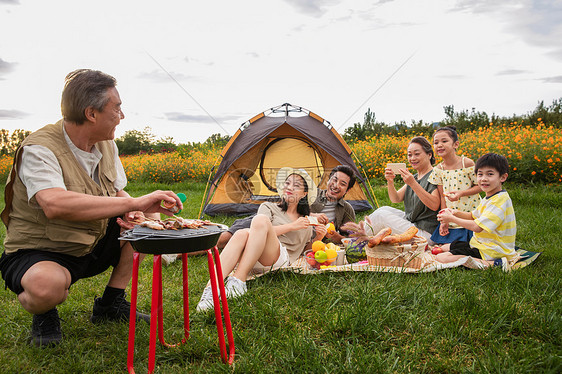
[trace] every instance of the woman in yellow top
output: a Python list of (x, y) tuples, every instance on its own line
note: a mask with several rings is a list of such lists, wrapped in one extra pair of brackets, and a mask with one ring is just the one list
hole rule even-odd
[[(441, 157), (443, 161), (435, 167), (433, 172), (429, 179), (430, 182), (438, 186), (441, 199), (441, 209), (449, 208), (471, 213), (478, 205), (480, 201), (479, 193), (482, 191), (477, 183), (474, 171), (474, 161), (466, 157), (457, 155), (457, 149), (459, 145), (458, 135), (454, 126), (447, 126), (438, 129), (434, 134), (433, 139), (434, 149), (437, 155)], [(469, 241), (472, 236), (473, 232), (454, 224), (449, 224), (441, 223), (431, 237), (432, 241), (438, 244), (449, 243), (457, 240), (464, 241)]]

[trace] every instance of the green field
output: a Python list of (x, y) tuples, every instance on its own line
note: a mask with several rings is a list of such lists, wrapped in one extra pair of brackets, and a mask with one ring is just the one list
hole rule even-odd
[[(221, 362), (213, 314), (195, 314), (195, 307), (208, 277), (205, 256), (189, 257), (189, 279), (192, 320), (190, 341), (181, 347), (166, 349), (157, 344), (155, 373), (214, 372), (258, 373), (263, 372), (294, 373), (408, 373), (524, 373), (558, 373), (562, 371), (562, 260), (562, 186), (521, 186), (507, 184), (507, 188), (513, 198), (518, 224), (517, 244), (525, 249), (544, 253), (531, 266), (509, 273), (497, 269), (483, 270), (452, 269), (426, 274), (406, 274), (351, 272), (308, 275), (278, 272), (269, 274), (248, 283), (248, 294), (229, 303), (236, 349), (235, 364), (230, 367)], [(21, 308), (14, 294), (8, 290), (0, 289), (0, 373), (126, 373), (128, 325), (118, 323), (92, 325), (89, 320), (94, 297), (102, 293), (109, 276), (108, 272), (100, 276), (80, 281), (72, 286), (69, 298), (59, 308), (65, 339), (58, 347), (43, 349), (30, 347), (27, 343), (32, 317)], [(181, 305), (181, 264), (176, 262), (163, 269), (164, 287), (164, 325), (166, 340), (174, 343), (181, 340), (183, 320)], [(170, 187), (177, 192), (184, 192), (189, 196), (182, 216), (196, 217), (205, 185), (184, 183)], [(149, 326), (141, 325), (137, 328), (136, 373), (147, 373)], [(150, 308), (151, 260), (141, 264), (139, 288), (139, 309), (147, 312)], [(130, 184), (127, 191), (135, 196), (160, 188), (171, 188), (163, 185)], [(385, 189), (377, 188), (375, 192), (380, 205), (389, 204)], [(213, 221), (231, 223), (232, 218), (214, 216)]]

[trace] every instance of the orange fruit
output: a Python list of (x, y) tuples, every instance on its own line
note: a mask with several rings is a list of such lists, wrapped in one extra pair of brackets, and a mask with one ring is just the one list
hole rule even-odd
[(315, 253), (320, 250), (324, 250), (326, 246), (325, 245), (322, 241), (318, 240), (312, 243), (312, 251)]
[(330, 222), (326, 225), (327, 231), (328, 234), (332, 234), (335, 233), (335, 225), (331, 222)]
[(331, 248), (329, 248), (325, 250), (326, 254), (328, 259), (333, 259), (337, 257), (337, 253), (335, 249)]

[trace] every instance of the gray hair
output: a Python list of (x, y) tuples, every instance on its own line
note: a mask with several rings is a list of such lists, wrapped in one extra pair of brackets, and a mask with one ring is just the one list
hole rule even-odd
[(79, 124), (83, 124), (87, 119), (85, 115), (86, 108), (91, 107), (101, 112), (110, 99), (107, 93), (108, 89), (115, 87), (117, 83), (115, 78), (100, 71), (87, 69), (79, 69), (69, 73), (66, 78), (61, 100), (61, 110), (64, 120)]

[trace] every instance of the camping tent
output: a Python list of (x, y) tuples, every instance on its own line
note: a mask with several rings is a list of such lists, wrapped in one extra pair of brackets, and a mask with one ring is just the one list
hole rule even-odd
[(241, 215), (255, 213), (260, 203), (267, 201), (278, 201), (279, 197), (275, 185), (275, 177), (280, 168), (286, 166), (305, 169), (321, 189), (325, 188), (331, 169), (341, 163), (350, 166), (355, 172), (358, 183), (347, 193), (345, 199), (350, 202), (356, 211), (373, 209), (361, 187), (370, 195), (365, 186), (365, 179), (357, 168), (351, 157), (352, 151), (333, 127), (321, 117), (303, 108), (286, 103), (257, 115), (243, 124), (232, 137), (221, 153), (222, 160), (210, 181), (211, 186), (204, 200), (204, 213), (213, 216), (218, 214)]

